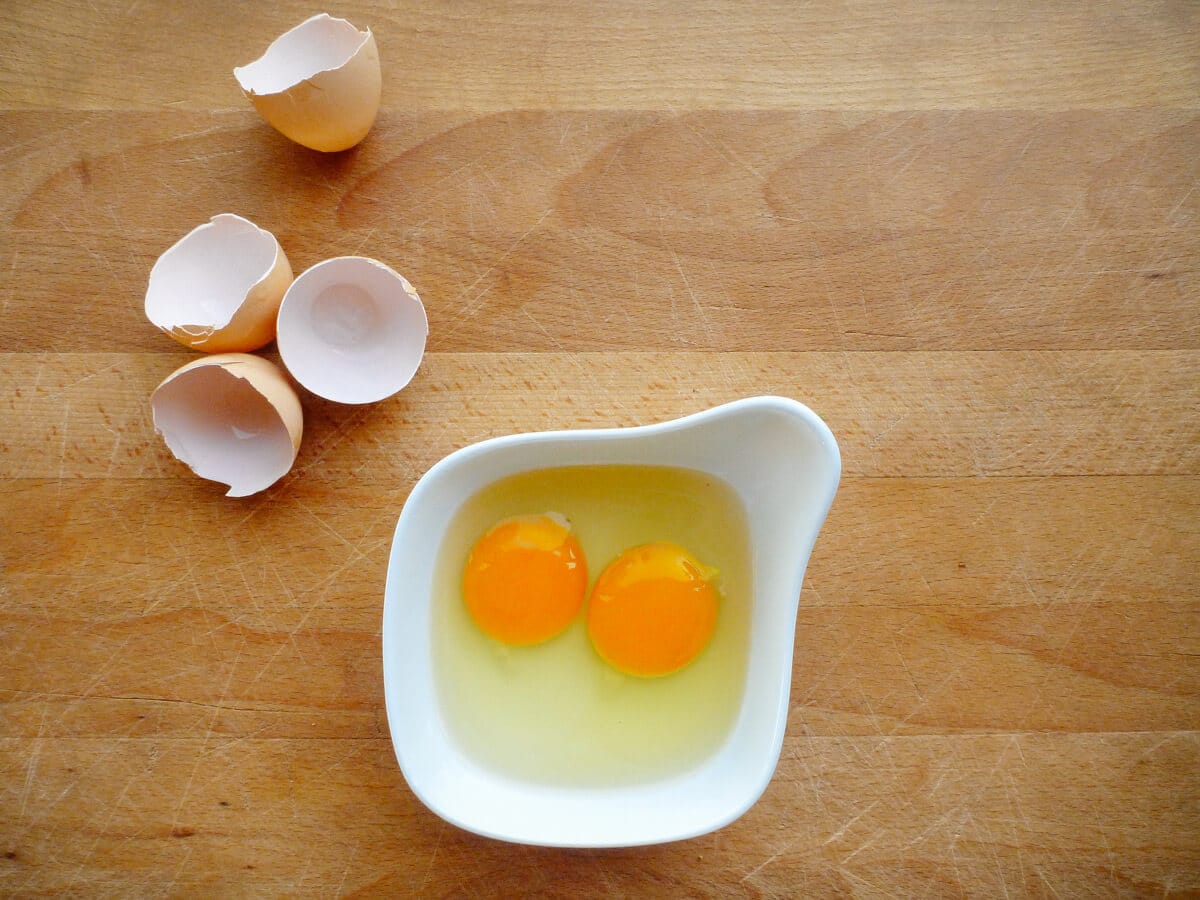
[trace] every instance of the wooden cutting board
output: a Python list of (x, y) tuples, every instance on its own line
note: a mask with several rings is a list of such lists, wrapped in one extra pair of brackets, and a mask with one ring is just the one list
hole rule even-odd
[[(1200, 8), (1191, 3), (445, 3), (348, 2), (331, 11), (374, 28), (384, 66), (384, 111), (365, 143), (326, 157), (287, 143), (248, 108), (230, 73), (316, 9), (298, 2), (41, 2), (0, 12), (0, 812), (0, 893), (16, 895), (346, 895), (1156, 896), (1200, 891), (1200, 178)], [(452, 449), (511, 431), (654, 422), (761, 392), (795, 396), (824, 416), (841, 442), (845, 480), (809, 567), (797, 629), (789, 727), (776, 777), (751, 812), (718, 833), (672, 845), (603, 853), (495, 844), (440, 822), (407, 789), (393, 756), (383, 711), (379, 630), (387, 546), (414, 480)], [(305, 396), (306, 436), (294, 472), (265, 494), (234, 502), (171, 458), (149, 423), (149, 391), (191, 356), (144, 321), (141, 300), (152, 261), (189, 228), (229, 210), (277, 234), (297, 271), (334, 254), (374, 255), (404, 272), (426, 300), (430, 349), (414, 384), (392, 401), (352, 409)]]

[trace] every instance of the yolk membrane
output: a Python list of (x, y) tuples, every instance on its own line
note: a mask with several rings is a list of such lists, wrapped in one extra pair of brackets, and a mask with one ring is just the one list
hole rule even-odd
[(667, 541), (637, 546), (626, 551), (603, 570), (592, 591), (587, 618), (589, 636), (598, 654), (613, 667), (634, 676), (653, 677), (670, 674), (691, 662), (708, 643), (716, 625), (719, 594), (711, 582), (718, 572), (702, 565), (683, 548)]
[(477, 541), (469, 554), (463, 577), (463, 592), (467, 609), (475, 623), (488, 635), (506, 644), (522, 646), (541, 643), (565, 630), (581, 608), (586, 591), (588, 576), (582, 549), (565, 520), (553, 514), (510, 518), (497, 524)]

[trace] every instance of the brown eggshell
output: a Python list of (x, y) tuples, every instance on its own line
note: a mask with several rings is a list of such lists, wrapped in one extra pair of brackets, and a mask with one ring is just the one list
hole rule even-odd
[(278, 348), (285, 366), (296, 380), (314, 394), (340, 403), (359, 404), (380, 401), (402, 390), (416, 374), (423, 357), (429, 329), (427, 315), (421, 299), (407, 279), (378, 260), (364, 257), (338, 257), (315, 264), (295, 279), (281, 304), (278, 317)]
[(229, 485), (227, 496), (239, 497), (254, 494), (274, 484), (290, 470), (300, 446), (303, 429), (303, 415), (299, 399), (282, 371), (270, 361), (252, 355), (236, 353), (207, 356), (177, 369), (156, 388), (151, 399), (154, 424), (173, 454), (201, 477)]
[(382, 84), (379, 55), (374, 37), (369, 29), (359, 30), (349, 22), (322, 13), (303, 22), (274, 41), (258, 60), (233, 70), (237, 81), (260, 114), (281, 133), (302, 145), (323, 152), (341, 151), (359, 143), (369, 131), (379, 111)]
[(145, 300), (145, 312), (150, 321), (174, 339), (188, 347), (210, 353), (243, 352), (260, 348), (274, 339), (279, 305), (292, 280), (292, 268), (274, 235), (242, 217), (228, 213), (214, 216), (211, 221), (192, 230), (158, 258), (151, 272)]

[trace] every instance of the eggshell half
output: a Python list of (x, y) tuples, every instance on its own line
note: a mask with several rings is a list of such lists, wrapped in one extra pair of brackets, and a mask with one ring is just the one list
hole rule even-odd
[(185, 346), (211, 353), (254, 350), (270, 342), (275, 336), (276, 315), (284, 293), (292, 281), (292, 268), (274, 235), (242, 217), (231, 214), (220, 214), (187, 234), (158, 258), (151, 272), (145, 300), (145, 313), (152, 323)]
[(349, 22), (323, 13), (310, 18), (275, 40), (260, 58), (233, 71), (237, 81), (260, 114), (281, 133), (304, 146), (323, 152), (342, 151), (360, 142), (370, 130), (380, 107), (381, 85), (380, 61), (374, 37), (369, 29), (361, 31)]
[(275, 483), (291, 469), (300, 445), (303, 428), (303, 417), (299, 399), (282, 371), (270, 361), (247, 354), (233, 353), (205, 357), (179, 368), (157, 387), (151, 398), (154, 425), (173, 454), (201, 477), (229, 485), (227, 496), (240, 497), (256, 493)]
[(319, 263), (296, 277), (279, 308), (277, 344), (285, 365), (298, 382), (313, 393), (330, 400), (352, 404), (373, 402), (393, 395), (408, 384), (420, 366), (428, 333), (428, 323), (424, 307), (412, 285), (402, 276), (377, 260), (361, 257), (339, 257)]

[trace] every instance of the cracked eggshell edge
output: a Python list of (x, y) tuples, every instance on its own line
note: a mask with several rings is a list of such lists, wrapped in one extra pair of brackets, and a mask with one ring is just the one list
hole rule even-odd
[[(169, 375), (156, 387), (151, 396), (151, 408), (154, 427), (173, 456), (195, 472), (194, 462), (179, 453), (168, 435), (159, 424), (155, 400), (161, 390), (180, 377), (199, 368), (216, 367), (246, 382), (271, 405), (288, 434), (292, 449), (291, 457), (287, 464), (271, 482), (255, 490), (240, 494), (234, 493), (235, 489), (229, 482), (219, 481), (230, 488), (225, 496), (247, 496), (271, 486), (290, 471), (298, 454), (303, 434), (303, 414), (299, 398), (281, 369), (269, 360), (243, 353), (229, 353), (200, 358), (177, 369)], [(201, 478), (216, 480), (197, 473)]]
[[(207, 353), (248, 352), (262, 347), (275, 339), (278, 310), (283, 297), (293, 280), (293, 271), (286, 255), (274, 234), (243, 217), (232, 213), (221, 213), (190, 231), (160, 255), (152, 268), (144, 304), (145, 314), (152, 324), (184, 346)], [(173, 255), (181, 251), (197, 233), (231, 221), (249, 226), (272, 241), (275, 248), (275, 256), (270, 266), (259, 279), (250, 286), (231, 317), (224, 323), (169, 324), (163, 316), (153, 313), (151, 297), (154, 287), (155, 272)], [(212, 265), (222, 265), (222, 260), (213, 260)]]
[[(273, 48), (286, 34), (273, 42), (257, 61), (232, 70), (243, 92), (266, 121), (282, 134), (305, 147), (323, 152), (337, 152), (355, 146), (366, 136), (376, 119), (381, 101), (382, 81), (379, 54), (373, 33), (367, 28), (358, 30), (362, 39), (356, 51), (343, 64), (297, 78), (291, 86), (277, 92), (257, 93), (244, 82), (246, 69), (268, 56)], [(323, 13), (304, 21), (292, 31), (328, 21), (356, 27), (350, 23)]]

